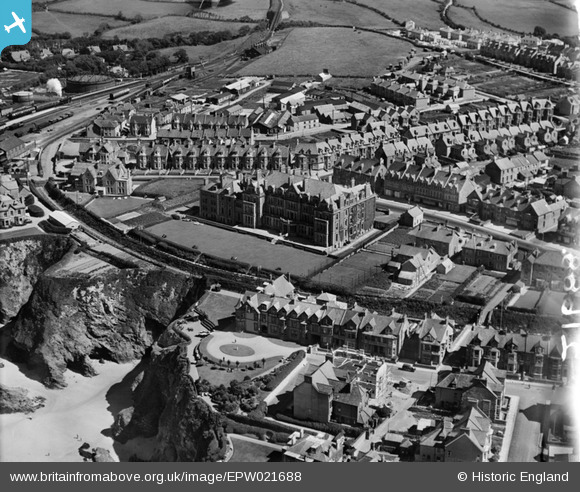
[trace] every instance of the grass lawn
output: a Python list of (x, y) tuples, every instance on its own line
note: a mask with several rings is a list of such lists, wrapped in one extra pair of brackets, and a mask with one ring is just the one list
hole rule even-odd
[(280, 454), (277, 450), (272, 447), (255, 441), (248, 441), (235, 436), (231, 436), (234, 450), (233, 454), (229, 462), (267, 462), (272, 461), (272, 458)]
[(362, 7), (353, 4), (342, 2), (338, 2), (331, 0), (285, 0), (284, 5), (284, 9), (289, 15), (288, 19), (283, 19), (291, 21), (309, 21), (331, 25), (354, 25), (363, 27), (384, 28), (392, 28), (397, 27), (394, 23), (376, 13)]
[[(140, 14), (145, 19), (172, 15), (184, 15), (190, 12), (192, 9), (190, 5), (186, 3), (176, 2), (158, 2), (143, 0), (124, 0), (121, 2), (118, 0), (66, 0), (61, 2), (51, 3), (48, 11), (59, 12), (97, 14), (115, 17), (119, 11), (127, 18), (133, 18)], [(149, 33), (150, 36), (155, 33)]]
[(223, 291), (217, 292), (208, 290), (198, 302), (198, 307), (207, 315), (208, 319), (216, 325), (223, 324), (234, 319), (235, 308), (242, 296), (243, 295), (227, 291)]
[(249, 36), (244, 37), (218, 43), (213, 45), (183, 46), (179, 46), (170, 48), (166, 48), (158, 50), (160, 54), (170, 57), (179, 49), (184, 49), (189, 57), (190, 62), (197, 63), (197, 62), (209, 60), (215, 57), (239, 50), (244, 46)]
[(151, 197), (164, 196), (168, 199), (170, 199), (187, 194), (198, 192), (200, 188), (204, 185), (204, 179), (189, 179), (185, 178), (165, 179), (162, 178), (149, 181), (142, 184), (133, 192), (133, 196), (142, 197), (146, 196)]
[[(478, 18), (472, 10), (459, 7), (455, 5), (450, 7), (448, 11), (448, 16), (453, 22), (466, 28), (470, 28), (477, 29), (481, 31), (486, 31), (493, 27), (491, 25)], [(508, 34), (508, 31), (502, 31)]]
[(112, 28), (121, 27), (127, 25), (127, 22), (108, 17), (92, 15), (74, 14), (39, 11), (32, 13), (34, 30), (48, 34), (69, 32), (74, 37), (80, 37), (87, 33), (91, 34), (103, 24), (107, 24)]
[(141, 226), (146, 227), (151, 226), (155, 224), (167, 221), (168, 217), (160, 212), (153, 212), (145, 213), (134, 217), (121, 220), (124, 224), (130, 227), (136, 227)]
[(541, 97), (540, 95), (554, 94), (566, 92), (566, 88), (558, 84), (529, 78), (515, 74), (503, 73), (500, 75), (496, 75), (482, 82), (471, 82), (477, 89), (502, 97), (512, 97), (521, 94), (527, 97)]
[(522, 310), (530, 311), (534, 310), (537, 304), (540, 299), (542, 293), (540, 291), (532, 290), (528, 290), (516, 300), (516, 301), (511, 307)]
[(100, 217), (107, 219), (112, 218), (127, 212), (137, 209), (151, 201), (139, 198), (128, 197), (127, 199), (116, 199), (112, 197), (100, 197), (92, 201), (86, 208)]
[(561, 309), (565, 298), (567, 293), (561, 292), (549, 291), (544, 294), (538, 306), (538, 313), (542, 315), (562, 317)]
[(292, 75), (313, 76), (319, 73), (325, 68), (329, 69), (330, 73), (337, 76), (347, 76), (352, 75), (369, 77), (382, 73), (389, 64), (397, 63), (399, 59), (407, 54), (413, 46), (405, 41), (381, 35), (344, 28), (295, 28), (290, 33), (280, 48), (271, 54), (261, 57), (240, 70), (241, 75), (268, 75), (287, 76)]
[(8, 89), (17, 84), (20, 84), (24, 87), (29, 85), (33, 85), (34, 81), (40, 77), (40, 73), (9, 70), (5, 71), (0, 71), (0, 89)]
[(227, 366), (220, 367), (216, 364), (210, 363), (205, 363), (205, 365), (196, 367), (199, 377), (208, 381), (215, 386), (223, 385), (228, 386), (232, 380), (242, 381), (247, 376), (254, 378), (259, 376), (270, 369), (276, 366), (279, 362), (279, 357), (272, 357), (274, 358), (267, 359), (264, 368), (260, 367), (256, 369), (238, 368), (233, 364), (229, 367), (233, 370), (230, 373)]
[(437, 1), (429, 0), (357, 0), (358, 2), (378, 9), (386, 13), (396, 20), (402, 22), (409, 20), (413, 20), (417, 27), (433, 29), (437, 29), (445, 25), (440, 19), (438, 10), (439, 6)]
[(206, 10), (211, 13), (227, 19), (238, 19), (247, 16), (253, 19), (259, 20), (265, 18), (269, 5), (269, 0), (235, 0), (227, 5)]
[(380, 273), (382, 265), (387, 264), (390, 258), (388, 256), (365, 251), (361, 251), (314, 277), (313, 280), (324, 283), (327, 283), (351, 288), (362, 283), (365, 283), (375, 276)]
[(169, 34), (177, 34), (179, 33), (188, 35), (192, 32), (213, 31), (229, 31), (236, 34), (242, 26), (253, 27), (247, 23), (212, 21), (203, 19), (173, 16), (167, 16), (111, 30), (102, 35), (104, 39), (113, 39), (116, 35), (121, 39), (147, 38), (153, 36), (157, 38), (162, 38)]
[(267, 240), (207, 225), (181, 221), (170, 221), (145, 229), (150, 233), (160, 237), (166, 235), (166, 240), (189, 248), (195, 244), (200, 252), (228, 260), (235, 256), (239, 262), (274, 270), (280, 268), (280, 274), (289, 272), (293, 275), (306, 276), (314, 269), (331, 262), (327, 257), (307, 252), (287, 246), (272, 244)]
[(458, 0), (458, 4), (476, 8), (480, 16), (497, 25), (526, 33), (532, 33), (536, 26), (542, 26), (549, 34), (556, 33), (562, 36), (573, 36), (578, 35), (578, 15), (574, 12), (559, 5), (543, 0), (511, 0), (507, 2), (503, 0)]

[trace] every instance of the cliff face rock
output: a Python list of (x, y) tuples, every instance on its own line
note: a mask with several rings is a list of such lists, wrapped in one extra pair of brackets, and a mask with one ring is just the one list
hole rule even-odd
[(40, 236), (33, 239), (10, 241), (0, 243), (0, 324), (5, 323), (16, 316), (21, 307), (27, 302), (40, 275), (51, 266), (60, 261), (73, 244), (68, 238), (55, 236)]
[(86, 375), (94, 375), (91, 359), (103, 359), (118, 362), (125, 362), (142, 357), (172, 319), (184, 303), (188, 304), (199, 297), (204, 287), (204, 282), (199, 279), (189, 278), (166, 270), (108, 269), (104, 273), (95, 275), (82, 275), (56, 265), (40, 276), (27, 303), (20, 311), (11, 328), (12, 346), (37, 374), (43, 383), (50, 387), (64, 387), (63, 373), (68, 368)]
[(16, 413), (20, 412), (27, 413), (31, 413), (44, 406), (45, 398), (40, 396), (34, 397), (28, 397), (28, 391), (22, 388), (6, 387), (0, 384), (0, 414)]
[(138, 436), (149, 437), (156, 437), (157, 445), (153, 459), (157, 461), (216, 461), (224, 457), (226, 446), (226, 438), (224, 433), (220, 414), (215, 412), (202, 400), (198, 397), (193, 381), (189, 375), (189, 365), (183, 340), (176, 340), (169, 329), (152, 348), (150, 363), (144, 372), (142, 380), (134, 391), (134, 407), (120, 412), (113, 430), (117, 440), (122, 442)]

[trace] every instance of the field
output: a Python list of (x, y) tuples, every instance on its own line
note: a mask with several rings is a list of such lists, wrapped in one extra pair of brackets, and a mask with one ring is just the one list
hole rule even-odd
[(238, 19), (247, 16), (253, 19), (261, 19), (265, 18), (269, 7), (269, 0), (234, 0), (233, 2), (227, 5), (219, 7), (204, 10), (213, 14), (229, 19)]
[(9, 70), (4, 71), (0, 71), (0, 89), (5, 89), (7, 90), (15, 86), (24, 88), (25, 87), (29, 87), (34, 84), (36, 80), (40, 78), (40, 73), (19, 71)]
[(562, 36), (569, 36), (578, 35), (578, 18), (577, 14), (562, 6), (543, 0), (499, 0), (457, 0), (458, 4), (470, 7), (476, 7), (480, 16), (494, 24), (524, 33), (532, 33), (535, 26), (541, 26), (549, 33), (557, 33)]
[(529, 290), (521, 295), (511, 307), (515, 309), (521, 310), (532, 311), (535, 309), (536, 305), (540, 299), (542, 292), (533, 290)]
[(471, 79), (478, 76), (484, 76), (491, 73), (500, 71), (501, 70), (493, 66), (490, 66), (480, 62), (463, 58), (456, 55), (451, 55), (445, 60), (439, 58), (438, 63), (443, 67), (451, 67), (455, 70), (455, 74), (465, 76)]
[(468, 284), (459, 295), (467, 300), (479, 300), (482, 302), (487, 302), (498, 291), (502, 284), (496, 278), (486, 275), (479, 275)]
[(390, 257), (385, 255), (365, 251), (361, 251), (335, 265), (313, 278), (314, 281), (322, 283), (351, 288), (366, 282), (381, 271), (381, 267), (390, 261)]
[(453, 22), (466, 28), (471, 28), (483, 31), (487, 31), (492, 29), (508, 33), (508, 31), (503, 31), (497, 28), (493, 28), (487, 23), (477, 17), (472, 10), (458, 7), (454, 5), (448, 9), (448, 16)]
[(263, 444), (255, 440), (245, 440), (236, 435), (232, 435), (231, 438), (234, 450), (233, 454), (229, 462), (235, 463), (242, 462), (261, 462), (280, 461), (281, 453), (275, 449), (272, 445)]
[(559, 95), (567, 92), (567, 87), (549, 82), (532, 79), (514, 74), (504, 72), (500, 75), (495, 75), (482, 82), (471, 80), (470, 83), (479, 90), (502, 97), (513, 97), (521, 94), (527, 97), (548, 97), (552, 95)]
[(461, 265), (457, 265), (447, 274), (436, 274), (412, 295), (413, 299), (427, 300), (433, 302), (448, 302), (452, 301), (454, 293), (461, 283), (463, 283), (477, 268)]
[(188, 3), (166, 2), (155, 2), (144, 0), (124, 0), (120, 2), (117, 0), (66, 0), (62, 2), (52, 3), (49, 6), (49, 10), (53, 12), (61, 12), (76, 13), (81, 12), (85, 14), (95, 14), (114, 17), (120, 11), (126, 18), (133, 18), (140, 14), (144, 19), (173, 15), (184, 15), (191, 12), (192, 8)]
[(270, 54), (262, 57), (242, 69), (239, 73), (245, 75), (271, 75), (283, 76), (293, 75), (314, 76), (326, 68), (335, 76), (344, 76), (353, 75), (370, 77), (379, 74), (390, 64), (395, 63), (409, 52), (413, 45), (404, 41), (376, 34), (343, 28), (297, 28), (292, 30), (281, 48)]
[(97, 198), (87, 205), (87, 209), (100, 217), (108, 219), (137, 209), (151, 201), (138, 198), (116, 199), (112, 197), (100, 197), (102, 198)]
[(413, 20), (417, 27), (432, 29), (437, 29), (444, 26), (439, 16), (439, 7), (438, 2), (431, 0), (357, 0), (358, 3), (367, 5), (378, 9), (386, 13), (394, 19), (400, 22), (404, 22), (408, 20)]
[(186, 194), (198, 192), (200, 188), (204, 186), (204, 180), (194, 179), (156, 179), (141, 185), (133, 192), (133, 196), (137, 196), (142, 197), (146, 196), (151, 197), (164, 196), (168, 199), (174, 198)]
[(117, 217), (117, 220), (129, 227), (148, 227), (153, 225), (159, 223), (167, 221), (167, 216), (159, 212), (154, 211), (141, 214), (140, 212), (128, 213)]
[(39, 32), (48, 34), (69, 32), (74, 37), (78, 37), (82, 36), (86, 33), (92, 34), (103, 24), (107, 24), (112, 28), (125, 26), (127, 22), (121, 21), (110, 17), (98, 16), (92, 16), (72, 14), (48, 12), (32, 12), (34, 30)]
[(190, 62), (198, 62), (198, 61), (211, 59), (218, 56), (222, 56), (226, 53), (235, 51), (241, 48), (245, 43), (248, 38), (247, 36), (228, 41), (224, 41), (214, 45), (204, 46), (206, 45), (190, 46), (178, 46), (170, 48), (160, 49), (158, 53), (171, 57), (178, 49), (184, 49), (188, 55)]
[(285, 0), (284, 5), (284, 9), (289, 15), (288, 19), (284, 18), (284, 20), (295, 21), (309, 21), (331, 25), (354, 25), (364, 27), (389, 28), (398, 27), (393, 23), (376, 13), (362, 7), (348, 3), (340, 2), (333, 0)]
[(236, 34), (242, 26), (252, 27), (252, 24), (233, 22), (212, 21), (203, 19), (172, 16), (167, 16), (150, 20), (136, 24), (110, 30), (103, 35), (103, 39), (113, 39), (116, 35), (121, 39), (146, 38), (153, 36), (157, 38), (161, 38), (171, 34), (188, 34), (193, 31), (229, 31)]
[(150, 233), (160, 237), (165, 234), (168, 241), (190, 248), (194, 243), (199, 251), (214, 256), (229, 260), (234, 256), (239, 261), (248, 264), (273, 270), (280, 269), (280, 274), (291, 272), (292, 275), (307, 276), (313, 269), (317, 269), (331, 262), (327, 257), (307, 252), (288, 246), (271, 244), (269, 241), (252, 236), (229, 231), (219, 228), (206, 225), (172, 220), (146, 229)]

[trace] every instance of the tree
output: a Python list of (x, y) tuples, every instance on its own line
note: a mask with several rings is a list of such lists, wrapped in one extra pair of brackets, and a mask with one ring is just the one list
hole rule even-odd
[(539, 37), (544, 38), (542, 37), (546, 36), (546, 29), (540, 26), (535, 26), (533, 33), (533, 35)]
[(239, 361), (236, 361), (236, 367), (238, 370), (240, 363)]
[(228, 368), (231, 364), (231, 360), (228, 359), (227, 362)]
[(174, 55), (179, 63), (186, 63), (189, 61), (189, 57), (186, 51), (183, 48), (178, 50), (174, 53)]
[(266, 362), (265, 358), (262, 358), (262, 369), (265, 365), (265, 361)]

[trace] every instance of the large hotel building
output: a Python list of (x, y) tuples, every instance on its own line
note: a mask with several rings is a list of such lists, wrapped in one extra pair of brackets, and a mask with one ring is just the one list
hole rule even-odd
[(374, 223), (376, 197), (368, 183), (348, 187), (302, 176), (287, 174), (276, 171), (262, 177), (260, 172), (251, 177), (221, 177), (219, 182), (209, 184), (200, 191), (200, 216), (205, 219), (230, 225), (239, 225), (244, 227), (265, 229), (290, 237), (303, 238), (317, 246), (330, 249), (337, 249), (354, 240), (370, 230)]

